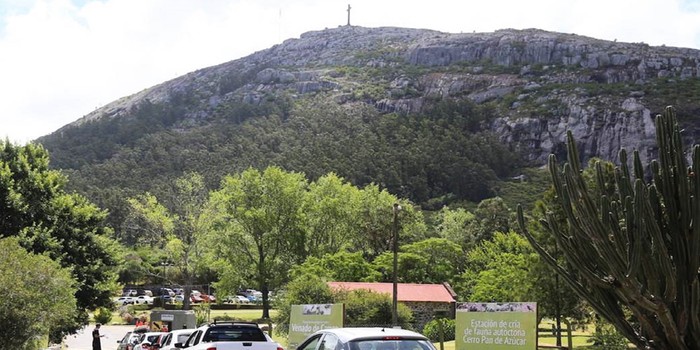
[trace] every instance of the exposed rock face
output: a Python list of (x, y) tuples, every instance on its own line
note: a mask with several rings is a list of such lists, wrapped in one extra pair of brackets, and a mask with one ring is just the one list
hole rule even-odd
[[(639, 150), (644, 160), (654, 155), (654, 115), (660, 112), (643, 91), (644, 86), (658, 79), (681, 81), (700, 78), (700, 50), (651, 46), (641, 43), (623, 43), (604, 41), (576, 35), (534, 30), (502, 30), (491, 33), (450, 34), (427, 30), (392, 28), (341, 27), (308, 33), (244, 58), (194, 72), (110, 104), (86, 116), (77, 123), (98, 118), (128, 116), (132, 108), (142, 101), (168, 103), (178, 94), (193, 93), (202, 103), (191, 106), (185, 118), (207, 119), (220, 104), (242, 103), (259, 104), (266, 95), (286, 91), (297, 96), (325, 91), (342, 103), (350, 100), (368, 102), (382, 112), (415, 113), (423, 111), (428, 101), (450, 98), (466, 98), (478, 103), (495, 103), (499, 116), (490, 126), (503, 140), (526, 151), (528, 159), (543, 165), (549, 153), (562, 154), (566, 130), (572, 130), (580, 145), (583, 161), (594, 156), (617, 161), (619, 148)], [(360, 77), (364, 71), (407, 71), (407, 67), (421, 68), (421, 74), (401, 74), (380, 78), (356, 77), (347, 71), (352, 67)], [(623, 84), (626, 90), (619, 94), (592, 93), (578, 85), (598, 85)], [(376, 87), (373, 92), (359, 92), (370, 82)]]
[(593, 107), (586, 107), (585, 101), (570, 101), (569, 113), (553, 118), (540, 118), (524, 117), (512, 119), (500, 118), (493, 123), (494, 130), (502, 136), (505, 141), (530, 150), (529, 158), (539, 164), (544, 164), (549, 154), (553, 153), (560, 158), (565, 156), (566, 131), (571, 130), (574, 137), (577, 141), (579, 150), (584, 156), (584, 160), (594, 155), (617, 163), (619, 159), (618, 153), (620, 148), (639, 151), (640, 157), (645, 164), (656, 152), (655, 139), (655, 125), (651, 113), (634, 98), (628, 98), (623, 102), (622, 111), (616, 113), (606, 109), (600, 110)]

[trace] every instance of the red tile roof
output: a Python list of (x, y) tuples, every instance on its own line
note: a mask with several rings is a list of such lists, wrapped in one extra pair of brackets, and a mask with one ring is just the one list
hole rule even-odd
[[(398, 301), (409, 302), (456, 302), (450, 290), (444, 284), (417, 284), (399, 283), (397, 286), (397, 297)], [(330, 289), (339, 289), (350, 290), (365, 289), (380, 293), (392, 295), (393, 291), (393, 283), (350, 282), (328, 282)]]

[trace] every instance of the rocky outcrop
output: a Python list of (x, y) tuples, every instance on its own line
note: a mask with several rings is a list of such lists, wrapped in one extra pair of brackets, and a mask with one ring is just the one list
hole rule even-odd
[[(525, 151), (527, 159), (542, 165), (549, 153), (562, 154), (566, 130), (572, 130), (581, 147), (583, 161), (594, 156), (617, 161), (619, 148), (639, 150), (644, 159), (654, 156), (654, 102), (643, 91), (644, 86), (659, 79), (682, 81), (700, 78), (700, 51), (674, 47), (651, 47), (643, 43), (626, 43), (605, 41), (572, 34), (554, 33), (535, 29), (521, 30), (506, 29), (490, 33), (469, 33), (451, 34), (428, 30), (397, 28), (368, 28), (346, 26), (310, 32), (244, 58), (194, 72), (114, 102), (86, 116), (74, 124), (101, 118), (128, 117), (135, 106), (144, 101), (169, 104), (181, 95), (195, 96), (182, 117), (207, 120), (220, 105), (240, 103), (259, 104), (278, 93), (289, 93), (294, 97), (325, 92), (340, 103), (357, 102), (369, 103), (384, 113), (421, 113), (433, 100), (466, 98), (478, 104), (489, 103), (495, 106), (498, 116), (489, 127), (506, 142)], [(599, 85), (624, 84), (626, 90), (618, 94), (595, 92), (582, 88), (582, 84)], [(370, 92), (365, 91), (367, 85), (373, 85)]]
[(620, 106), (620, 111), (614, 112), (608, 108), (601, 109), (588, 105), (585, 100), (574, 97), (566, 100), (567, 113), (549, 118), (537, 117), (499, 118), (493, 124), (494, 131), (501, 135), (504, 141), (527, 151), (528, 157), (537, 164), (545, 164), (549, 154), (555, 154), (560, 159), (565, 159), (566, 153), (565, 144), (567, 130), (571, 130), (583, 157), (582, 161), (595, 156), (618, 163), (619, 158), (618, 152), (622, 147), (629, 151), (637, 150), (644, 164), (656, 154), (654, 120), (649, 109), (645, 108), (638, 100), (632, 97), (625, 99)]

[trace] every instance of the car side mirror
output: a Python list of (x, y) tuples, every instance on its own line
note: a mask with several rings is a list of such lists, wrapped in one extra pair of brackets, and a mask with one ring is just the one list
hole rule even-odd
[(182, 343), (176, 343), (175, 342), (174, 347), (179, 348), (184, 348), (184, 344)]

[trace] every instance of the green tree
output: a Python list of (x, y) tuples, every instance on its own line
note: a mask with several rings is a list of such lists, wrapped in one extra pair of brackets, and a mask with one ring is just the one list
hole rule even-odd
[[(615, 325), (618, 331), (639, 348), (660, 349), (700, 349), (700, 256), (700, 235), (698, 231), (700, 216), (700, 144), (693, 147), (693, 165), (688, 168), (674, 109), (668, 106), (664, 114), (656, 117), (656, 128), (660, 159), (650, 163), (651, 183), (647, 182), (638, 152), (634, 152), (632, 172), (630, 171), (625, 150), (620, 150), (620, 165), (615, 170), (614, 192), (600, 196), (591, 193), (581, 172), (577, 150), (571, 131), (567, 136), (569, 162), (561, 170), (554, 155), (550, 156), (549, 168), (559, 203), (567, 218), (567, 230), (562, 230), (557, 221), (548, 219), (546, 227), (554, 237), (573, 270), (559, 264), (557, 260), (527, 229), (522, 209), (517, 210), (520, 227), (536, 250), (581, 297), (587, 300), (597, 313)], [(603, 165), (597, 161), (595, 176), (599, 189), (606, 188)]]
[[(162, 275), (164, 270), (158, 265), (162, 262), (172, 266), (180, 272), (186, 297), (188, 297), (198, 271), (207, 266), (204, 254), (204, 243), (209, 227), (209, 219), (206, 205), (208, 198), (208, 191), (204, 184), (202, 176), (196, 173), (188, 173), (177, 179), (173, 185), (168, 196), (161, 202), (154, 196), (147, 193), (129, 200), (132, 216), (141, 219), (130, 222), (138, 222), (142, 224), (131, 228), (139, 229), (143, 236), (142, 241), (147, 242), (147, 246), (151, 256), (143, 256), (141, 260), (146, 262), (147, 274), (154, 275)], [(184, 308), (188, 310), (190, 299), (184, 297)], [(166, 260), (152, 256), (156, 254), (161, 254)]]
[[(464, 254), (460, 246), (443, 238), (430, 238), (425, 240), (404, 245), (400, 247), (398, 255), (398, 280), (404, 283), (441, 283), (446, 282), (455, 283), (455, 278), (465, 271), (465, 262)], [(385, 252), (375, 259), (373, 263), (378, 271), (384, 273), (383, 281), (391, 281), (393, 269), (393, 252)]]
[(271, 289), (279, 287), (288, 279), (287, 273), (289, 266), (300, 261), (304, 254), (305, 239), (305, 217), (303, 209), (308, 184), (303, 174), (286, 172), (276, 167), (268, 167), (263, 172), (251, 168), (238, 175), (228, 176), (223, 179), (221, 188), (213, 193), (211, 197), (217, 216), (215, 227), (221, 254), (233, 269), (243, 265), (249, 266), (251, 275), (249, 280), (257, 285), (263, 296), (263, 318), (269, 318), (269, 306), (268, 294)]
[[(360, 197), (358, 207), (358, 216), (356, 220), (356, 226), (359, 231), (351, 247), (350, 251), (362, 251), (367, 259), (371, 260), (385, 251), (391, 251), (393, 240), (394, 229), (398, 228), (398, 245), (424, 239), (427, 231), (423, 220), (422, 213), (407, 201), (399, 199), (387, 191), (381, 189), (376, 185), (372, 184), (363, 188), (360, 192)], [(393, 210), (394, 204), (398, 204), (401, 208), (398, 212), (395, 223)]]
[(74, 324), (75, 310), (77, 305), (75, 295), (77, 289), (70, 270), (61, 266), (46, 255), (39, 255), (33, 254), (21, 247), (16, 237), (0, 239), (0, 296), (0, 336), (3, 340), (3, 348), (26, 349), (34, 349), (45, 348), (47, 344), (36, 344), (42, 336), (46, 337), (54, 328), (63, 329), (66, 325)]
[(490, 240), (495, 232), (508, 232), (512, 227), (512, 223), (513, 219), (511, 211), (500, 197), (495, 197), (481, 201), (474, 212), (475, 219), (469, 222), (467, 229), (467, 240), (463, 246), (464, 250), (468, 251), (473, 247), (486, 240)]
[(427, 274), (426, 278), (421, 283), (440, 283), (453, 281), (451, 280), (465, 270), (466, 264), (464, 257), (464, 253), (459, 245), (443, 238), (430, 238), (428, 239), (412, 243), (402, 246), (400, 250), (403, 252), (415, 254), (426, 258), (427, 264), (426, 268)]
[(108, 238), (112, 231), (104, 225), (107, 213), (97, 208), (84, 197), (66, 192), (67, 178), (58, 171), (49, 169), (49, 156), (45, 149), (39, 145), (29, 144), (22, 146), (16, 146), (7, 141), (0, 143), (0, 237), (17, 236), (21, 245), (32, 253), (46, 254), (66, 268), (71, 270), (77, 288), (75, 296), (77, 301), (73, 323), (64, 322), (51, 328), (51, 339), (60, 340), (63, 335), (77, 331), (87, 320), (87, 310), (112, 305), (111, 294), (116, 287), (115, 260), (113, 252), (116, 246), (112, 240)]
[(496, 232), (490, 240), (484, 241), (467, 254), (467, 269), (462, 276), (464, 282), (456, 288), (462, 300), (506, 302), (515, 301), (528, 301), (533, 282), (529, 278), (529, 270), (537, 259), (537, 255), (528, 244), (527, 240), (516, 233), (511, 231), (507, 233)]
[(309, 185), (308, 196), (304, 202), (304, 211), (307, 217), (307, 224), (305, 250), (305, 256), (319, 257), (329, 254), (339, 253), (343, 249), (350, 247), (352, 242), (358, 240), (359, 231), (357, 225), (358, 209), (360, 190), (345, 181), (333, 173), (328, 173)]
[(445, 206), (437, 213), (436, 224), (436, 228), (438, 236), (449, 240), (466, 248), (471, 240), (468, 234), (467, 236), (469, 223), (475, 220), (475, 215), (463, 208), (450, 209), (449, 207)]
[(334, 254), (327, 254), (320, 258), (312, 257), (308, 257), (304, 263), (292, 267), (290, 271), (291, 278), (296, 278), (303, 275), (313, 275), (323, 277), (330, 281), (360, 281), (371, 282), (379, 280), (381, 274), (375, 270), (373, 264), (365, 260), (361, 252), (353, 252), (341, 251)]

